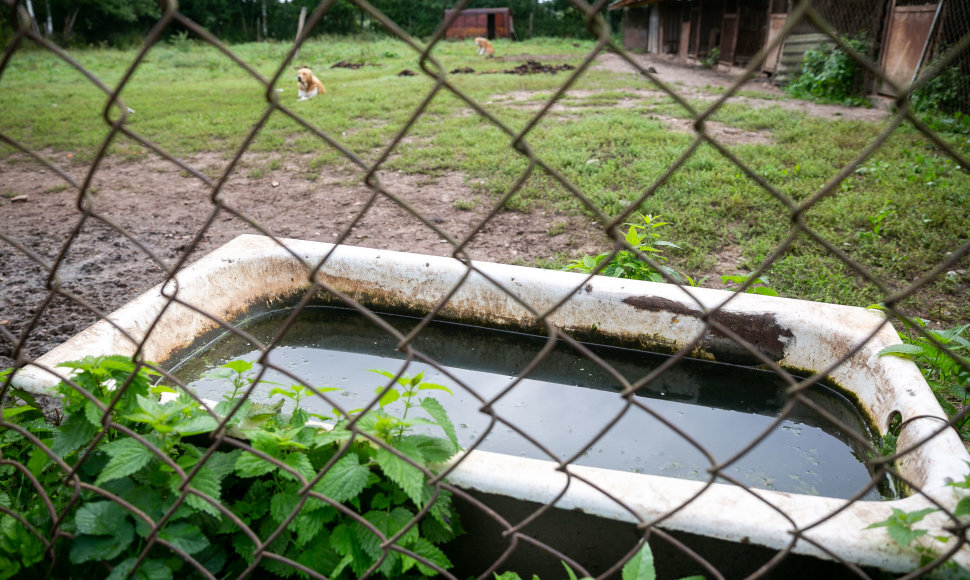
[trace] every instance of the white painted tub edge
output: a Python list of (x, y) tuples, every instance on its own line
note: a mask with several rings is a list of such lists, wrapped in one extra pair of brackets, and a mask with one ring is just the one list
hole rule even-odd
[[(34, 392), (45, 392), (63, 376), (55, 365), (87, 355), (132, 354), (142, 340), (145, 360), (163, 360), (218, 324), (201, 310), (228, 321), (242, 314), (246, 305), (279, 297), (308, 285), (310, 271), (333, 250), (316, 279), (352, 296), (363, 291), (380, 291), (415, 306), (431, 308), (467, 276), (445, 311), (456, 316), (485, 312), (496, 321), (534, 320), (522, 302), (541, 315), (568, 296), (573, 297), (547, 319), (563, 329), (594, 327), (605, 333), (645, 332), (684, 346), (705, 330), (703, 321), (693, 314), (722, 305), (723, 312), (771, 320), (792, 336), (779, 335), (784, 348), (783, 366), (818, 371), (869, 339), (846, 363), (828, 373), (839, 385), (855, 393), (882, 431), (891, 412), (899, 411), (904, 419), (922, 416), (904, 429), (898, 448), (919, 447), (898, 461), (898, 470), (924, 494), (887, 502), (858, 502), (682, 480), (572, 465), (567, 470), (576, 476), (557, 506), (628, 522), (652, 522), (674, 511), (662, 524), (667, 528), (721, 539), (781, 549), (793, 542), (792, 530), (808, 528), (792, 547), (793, 552), (827, 558), (834, 556), (862, 565), (897, 571), (912, 570), (920, 558), (917, 551), (899, 548), (882, 528), (865, 531), (866, 526), (889, 518), (893, 508), (910, 511), (932, 506), (929, 498), (952, 511), (960, 497), (947, 482), (963, 480), (970, 457), (953, 429), (942, 429), (945, 417), (919, 372), (911, 362), (874, 353), (899, 339), (878, 313), (858, 308), (713, 290), (617, 279), (475, 261), (473, 271), (456, 259), (295, 240), (275, 240), (246, 234), (222, 246), (177, 274), (178, 284), (159, 285), (51, 351), (14, 375), (15, 386)], [(458, 486), (545, 504), (557, 497), (568, 480), (554, 463), (474, 450), (464, 455), (448, 479)], [(642, 296), (678, 304), (680, 313), (639, 308), (623, 300)], [(919, 524), (939, 536), (947, 519), (937, 512)], [(635, 515), (583, 482), (582, 478), (622, 499)], [(954, 560), (970, 569), (970, 550), (964, 548)], [(878, 389), (892, 380), (893, 389)], [(512, 291), (521, 303), (505, 294)]]

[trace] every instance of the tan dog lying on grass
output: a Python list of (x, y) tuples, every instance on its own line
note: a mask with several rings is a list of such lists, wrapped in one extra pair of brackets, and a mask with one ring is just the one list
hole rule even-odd
[(318, 94), (324, 94), (326, 90), (322, 83), (307, 66), (303, 66), (298, 69), (297, 80), (298, 78), (298, 95), (300, 100), (306, 100), (314, 97)]
[(475, 44), (479, 47), (478, 55), (483, 55), (487, 54), (489, 58), (494, 56), (494, 48), (492, 44), (485, 38), (481, 37), (476, 37), (474, 40)]

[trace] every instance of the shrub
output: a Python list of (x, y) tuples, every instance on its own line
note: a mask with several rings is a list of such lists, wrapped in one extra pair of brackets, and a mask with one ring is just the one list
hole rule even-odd
[(942, 69), (918, 90), (912, 93), (911, 98), (913, 110), (920, 113), (958, 113), (967, 102), (964, 92), (970, 84), (970, 77), (962, 73), (961, 68), (955, 64)]
[[(63, 365), (75, 370), (72, 379), (58, 386), (66, 419), (48, 423), (28, 393), (16, 393), (25, 404), (4, 407), (0, 443), (0, 578), (43, 576), (62, 578), (173, 578), (175, 574), (195, 575), (203, 569), (217, 577), (234, 577), (253, 566), (256, 577), (292, 577), (298, 570), (263, 552), (285, 557), (331, 578), (359, 577), (372, 568), (375, 576), (432, 576), (452, 566), (439, 546), (462, 532), (448, 491), (428, 484), (426, 474), (432, 465), (447, 460), (459, 450), (453, 427), (436, 399), (416, 396), (419, 391), (447, 389), (415, 377), (399, 377), (392, 387), (380, 387), (380, 407), (361, 415), (339, 413), (331, 430), (312, 425), (298, 401), (307, 394), (302, 385), (278, 391), (297, 403), (291, 417), (279, 415), (281, 405), (262, 405), (234, 398), (221, 401), (210, 413), (186, 393), (163, 403), (149, 379), (153, 372), (123, 356), (90, 357)], [(214, 449), (210, 437), (224, 420), (231, 439)], [(410, 427), (419, 424), (444, 430), (445, 438), (412, 433)], [(248, 364), (233, 360), (225, 374), (230, 380), (242, 377)], [(400, 400), (405, 406), (402, 419), (385, 412), (385, 408)], [(393, 549), (383, 550), (380, 544), (397, 534)], [(429, 418), (408, 417), (408, 410), (423, 411)], [(254, 536), (262, 545), (258, 561)]]
[[(863, 69), (849, 54), (839, 48), (820, 45), (805, 53), (799, 74), (786, 88), (787, 93), (796, 98), (804, 98), (829, 103), (837, 103), (849, 105), (864, 105), (868, 103), (863, 97)], [(846, 43), (858, 52), (865, 52), (865, 44), (862, 40), (844, 39)]]

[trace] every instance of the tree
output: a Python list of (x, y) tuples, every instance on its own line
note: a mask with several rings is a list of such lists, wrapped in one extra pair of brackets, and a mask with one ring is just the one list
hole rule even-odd
[(93, 42), (106, 41), (113, 44), (129, 44), (133, 42), (139, 42), (161, 14), (155, 0), (49, 0), (47, 4), (50, 21), (65, 22), (65, 29), (62, 33), (62, 40), (69, 41), (71, 36), (76, 36), (85, 42)]

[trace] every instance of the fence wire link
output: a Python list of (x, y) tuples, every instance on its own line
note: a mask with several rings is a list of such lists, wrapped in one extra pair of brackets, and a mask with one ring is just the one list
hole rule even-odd
[[(286, 116), (360, 171), (369, 194), (352, 220), (340, 230), (335, 243), (351, 243), (369, 210), (378, 202), (392, 202), (448, 243), (452, 256), (467, 268), (461, 284), (474, 274), (488, 278), (469, 253), (470, 244), (535, 174), (546, 175), (592, 214), (612, 243), (612, 252), (629, 251), (676, 283), (653, 258), (628, 244), (621, 226), (705, 145), (713, 147), (782, 206), (792, 230), (742, 286), (747, 289), (802, 237), (821, 245), (880, 292), (893, 319), (911, 321), (913, 317), (897, 305), (970, 255), (970, 242), (954, 250), (925, 277), (900, 290), (871, 272), (810, 226), (805, 215), (816, 203), (834, 196), (842, 182), (868, 160), (902, 124), (909, 123), (961, 167), (970, 166), (967, 158), (910, 111), (912, 91), (954, 70), (953, 78), (970, 79), (970, 9), (966, 2), (944, 2), (932, 33), (940, 38), (911, 87), (899, 87), (896, 109), (880, 134), (855, 159), (805, 199), (797, 200), (779, 190), (721, 141), (706, 123), (723, 105), (738, 97), (743, 84), (759, 71), (760, 59), (752, 59), (742, 76), (719, 97), (702, 108), (617, 44), (600, 13), (606, 2), (571, 1), (586, 17), (587, 29), (597, 43), (520, 131), (511, 127), (466, 93), (435, 57), (435, 48), (443, 41), (447, 20), (426, 44), (416, 41), (366, 0), (346, 0), (410, 48), (433, 85), (372, 162), (343, 145), (339, 137), (316, 126), (280, 100), (273, 87), (291, 69), (293, 56), (337, 2), (323, 0), (308, 16), (304, 31), (270, 78), (266, 78), (203, 27), (185, 17), (170, 0), (140, 50), (114, 86), (98, 78), (70, 54), (32, 28), (24, 4), (17, 0), (3, 0), (5, 8), (16, 12), (19, 25), (0, 62), (0, 91), (4, 90), (3, 76), (12, 58), (27, 49), (49, 51), (91, 82), (104, 96), (102, 115), (107, 131), (83, 180), (74, 178), (47, 149), (28, 145), (0, 129), (0, 140), (60, 177), (76, 195), (77, 224), (64, 239), (42, 239), (44, 251), (35, 250), (38, 240), (14, 239), (0, 227), (0, 249), (43, 277), (46, 292), (25, 320), (0, 319), (0, 339), (15, 370), (37, 364), (38, 348), (32, 344), (40, 320), (58, 308), (84, 312), (91, 321), (109, 319), (97, 297), (62, 281), (70, 252), (83, 231), (94, 228), (120, 234), (136, 248), (138, 258), (159, 270), (169, 308), (184, 307), (208, 316), (204, 309), (181, 299), (175, 276), (190, 261), (216, 221), (230, 215), (287, 248), (283, 233), (261, 225), (253, 210), (237, 207), (225, 193), (226, 184), (273, 116)], [(776, 420), (730, 458), (716, 458), (691, 432), (690, 425), (675, 425), (637, 392), (659, 381), (693, 352), (700, 335), (648, 375), (631, 382), (588, 347), (548, 321), (570, 297), (541, 312), (506, 289), (510, 298), (526, 309), (546, 334), (544, 346), (504, 389), (490, 397), (477, 393), (475, 385), (452, 379), (475, 397), (491, 422), (471, 447), (476, 449), (488, 433), (501, 429), (513, 430), (556, 463), (569, 482), (555, 500), (510, 519), (487, 499), (447, 483), (452, 468), (435, 474), (359, 426), (363, 412), (348, 423), (352, 433), (424, 472), (437, 496), (446, 491), (489, 520), (508, 545), (491, 564), (473, 572), (483, 579), (503, 570), (514, 550), (530, 546), (586, 575), (581, 556), (564, 552), (533, 534), (528, 525), (551, 516), (570, 485), (582, 483), (598, 490), (637, 521), (638, 538), (610, 569), (594, 571), (601, 577), (615, 575), (645, 541), (668, 550), (712, 579), (726, 576), (684, 538), (668, 533), (663, 524), (720, 480), (761, 497), (733, 474), (731, 467), (769, 436), (799, 406), (810, 408), (863, 449), (873, 450), (871, 443), (806, 394), (810, 387), (863, 348), (864, 342), (808, 379), (794, 376), (755, 347), (744, 331), (719, 314), (729, 301), (703, 314), (706, 328), (734, 342), (782, 380), (788, 398)], [(160, 550), (185, 561), (199, 577), (216, 578), (194, 548), (166, 537), (167, 527), (178, 521), (182, 504), (202, 505), (224, 517), (252, 546), (253, 556), (241, 576), (260, 577), (259, 567), (271, 562), (316, 579), (326, 577), (312, 567), (273, 548), (311, 503), (329, 505), (377, 537), (381, 556), (363, 576), (380, 576), (381, 565), (393, 554), (406, 555), (444, 577), (455, 577), (427, 555), (405, 547), (401, 539), (426, 518), (435, 501), (429, 501), (408, 523), (391, 534), (346, 505), (320, 492), (317, 485), (347, 453), (353, 440), (347, 440), (322, 470), (311, 474), (229, 434), (228, 423), (269, 370), (302, 384), (301, 378), (270, 360), (270, 355), (317, 291), (329, 292), (392, 337), (408, 362), (423, 362), (449, 377), (449, 371), (415, 344), (452, 295), (446, 296), (412, 331), (402, 332), (319, 276), (329, 257), (312, 265), (312, 287), (272, 341), (264, 342), (226, 321), (217, 321), (229, 332), (258, 347), (260, 368), (241, 398), (214, 430), (198, 462), (187, 470), (140, 434), (113, 419), (112, 411), (132, 385), (129, 379), (106, 406), (77, 381), (71, 385), (88, 400), (104, 428), (71, 466), (45, 442), (4, 415), (0, 429), (25, 437), (62, 472), (61, 489), (46, 489), (31, 466), (0, 456), (0, 466), (21, 472), (55, 523), (41, 530), (0, 500), (0, 510), (41, 542), (50, 565), (69, 557), (63, 541), (76, 535), (65, 525), (83, 495), (98, 496), (121, 507), (145, 527), (141, 551), (121, 576), (145, 572), (149, 555)], [(570, 468), (583, 451), (565, 459), (495, 408), (548, 357), (555, 345), (563, 342), (622, 384), (623, 407), (588, 441), (591, 448), (624, 417), (651, 417), (703, 454), (709, 463), (705, 486), (692, 498), (655, 521), (645, 521), (623, 500)], [(645, 86), (660, 91), (691, 114), (695, 141), (653, 182), (643, 184), (641, 195), (612, 215), (529, 145), (530, 136), (604, 51), (615, 54), (637, 72)], [(174, 30), (187, 30), (232, 62), (262, 87), (267, 106), (216, 177), (128, 127), (130, 112), (122, 96), (153, 47)], [(509, 140), (509, 154), (524, 163), (521, 174), (465, 236), (455, 236), (381, 180), (381, 170), (440, 95), (452, 95)], [(152, 250), (145, 233), (130, 231), (97, 207), (94, 184), (113, 144), (121, 137), (131, 139), (199, 181), (207, 194), (207, 205), (198, 209), (202, 223), (173, 264)], [(205, 488), (205, 469), (219, 449), (235, 448), (271, 463), (300, 487), (300, 500), (274, 529), (253, 529)], [(150, 450), (178, 480), (173, 502), (154, 519), (141, 505), (80, 477), (101, 438), (121, 432)], [(862, 64), (877, 83), (890, 82), (871, 58), (846, 44), (845, 36), (860, 33), (873, 38), (887, 15), (856, 10), (858, 2), (795, 1), (786, 30), (811, 29), (823, 32)], [(903, 449), (873, 461), (872, 483), (816, 524), (800, 528), (785, 511), (775, 508), (792, 525), (790, 542), (782, 549), (768, 552), (750, 578), (773, 578), (798, 541), (812, 544), (839, 564), (847, 577), (871, 578), (872, 574), (811, 537), (811, 529), (833, 518), (892, 474), (919, 495), (920, 488), (897, 472), (892, 462), (913, 450)], [(915, 577), (940, 566), (966, 543), (966, 526), (953, 517), (952, 537), (946, 553), (933, 557), (907, 577)], [(143, 342), (132, 360), (180, 385), (178, 378), (142, 359)], [(328, 405), (341, 409), (341, 400), (311, 385), (303, 385)], [(58, 513), (50, 495), (66, 491), (74, 498)], [(391, 379), (362, 411), (374, 409), (395, 384)], [(941, 432), (964, 420), (966, 410), (939, 426)], [(464, 0), (453, 6), (450, 21), (473, 2)], [(9, 394), (14, 373), (3, 382), (3, 394)], [(704, 309), (688, 286), (682, 291)], [(897, 436), (915, 417), (895, 427)], [(781, 37), (761, 54), (777, 50)], [(970, 95), (970, 87), (959, 86), (959, 94)], [(394, 380), (402, 377), (407, 365), (403, 363)], [(189, 393), (201, 405), (200, 395)]]

